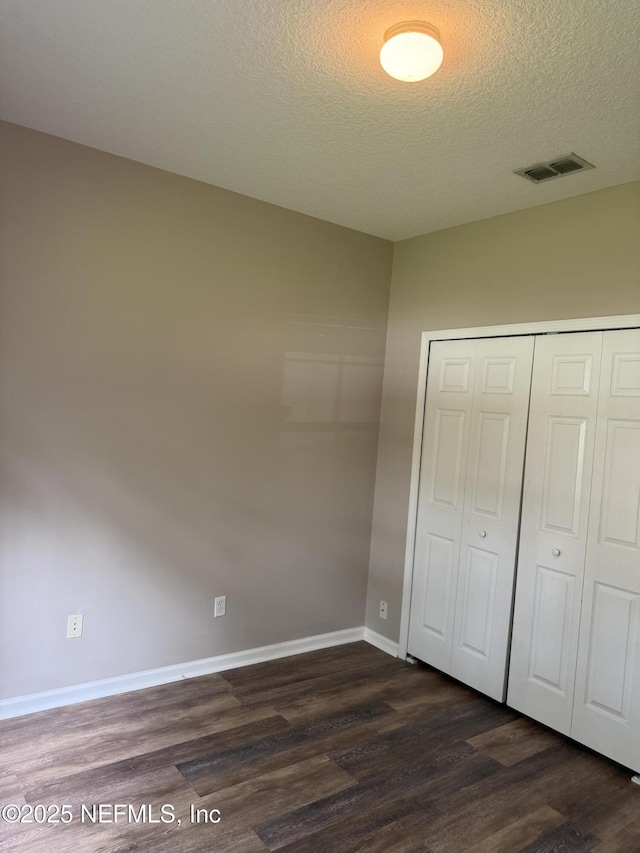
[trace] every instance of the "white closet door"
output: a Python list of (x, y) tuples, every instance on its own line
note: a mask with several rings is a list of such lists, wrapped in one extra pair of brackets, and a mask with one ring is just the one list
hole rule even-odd
[(602, 332), (544, 336), (536, 338), (528, 436), (509, 678), (508, 703), (524, 713), (566, 734), (570, 732), (573, 700), (595, 434), (602, 341)]
[(533, 346), (531, 337), (435, 342), (430, 351), (420, 480), (408, 650), (412, 655), (499, 699), (503, 699), (512, 596), (513, 578)]
[(468, 445), (472, 406), (477, 340), (433, 342), (430, 348), (421, 465), (408, 650), (410, 654), (444, 671), (449, 671), (451, 654), (457, 574), (462, 526)]
[(513, 589), (533, 352), (533, 337), (486, 339), (479, 341), (476, 362), (474, 400), (470, 435), (455, 613), (455, 622), (450, 674), (498, 701), (504, 701), (506, 684), (506, 668), (512, 607)]
[(640, 771), (640, 330), (605, 332), (596, 441), (595, 467), (592, 492), (573, 722), (571, 736), (627, 766)]

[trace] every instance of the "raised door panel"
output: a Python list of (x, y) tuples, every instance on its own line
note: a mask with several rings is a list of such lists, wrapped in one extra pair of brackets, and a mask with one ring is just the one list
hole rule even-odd
[(478, 415), (477, 438), (477, 449), (472, 480), (473, 492), (470, 511), (498, 519), (502, 517), (507, 469), (507, 463), (511, 417), (510, 413), (497, 413), (483, 412)]
[(599, 543), (618, 545), (637, 551), (639, 547), (640, 477), (640, 421), (636, 419), (620, 419), (608, 418), (606, 425), (604, 471), (599, 518)]
[(420, 477), (408, 650), (410, 654), (448, 672), (450, 663), (465, 488), (477, 345), (477, 341), (432, 342), (430, 350), (423, 433), (423, 447)]
[(460, 626), (459, 639), (459, 647), (479, 661), (485, 662), (489, 660), (491, 644), (499, 555), (477, 547), (469, 547), (466, 551), (466, 565), (464, 569), (464, 583), (461, 587), (459, 620)]
[(469, 442), (469, 452), (455, 613), (455, 626), (450, 671), (453, 676), (498, 700), (504, 700), (515, 560), (533, 352), (533, 337), (482, 339), (478, 344), (474, 399)]
[(433, 476), (429, 490), (429, 498), (431, 503), (456, 510), (460, 508), (462, 496), (461, 479), (464, 474), (463, 463), (465, 456), (464, 442), (467, 430), (468, 412), (438, 408), (435, 413), (435, 418), (431, 465)]
[(545, 336), (536, 338), (528, 435), (508, 691), (508, 703), (528, 715), (566, 734), (570, 732), (572, 713), (592, 471), (603, 332)]
[(429, 533), (426, 536), (426, 551), (424, 563), (424, 600), (420, 628), (433, 635), (439, 640), (444, 640), (448, 634), (448, 617), (450, 610), (452, 585), (455, 580), (455, 572), (454, 559), (456, 552), (456, 540)]
[(545, 461), (543, 475), (540, 527), (544, 532), (578, 536), (583, 498), (582, 492), (588, 419), (584, 417), (567, 417), (549, 416), (547, 421)]
[(583, 701), (587, 709), (601, 712), (617, 721), (628, 725), (632, 722), (631, 701), (635, 670), (637, 666), (636, 651), (639, 593), (596, 582), (593, 586), (590, 611), (585, 613), (585, 626), (591, 641), (585, 654), (586, 668)]
[(604, 332), (604, 339), (594, 472), (589, 526), (573, 720), (571, 730), (573, 737), (636, 771), (640, 770), (640, 330)]

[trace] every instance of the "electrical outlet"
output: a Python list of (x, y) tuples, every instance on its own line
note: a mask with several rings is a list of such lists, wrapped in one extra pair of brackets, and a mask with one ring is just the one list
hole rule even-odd
[(79, 638), (82, 636), (83, 624), (83, 614), (76, 614), (74, 615), (69, 615), (67, 622), (67, 631), (66, 638)]
[(214, 603), (214, 618), (226, 615), (226, 595), (216, 597)]
[(386, 601), (380, 600), (379, 613), (379, 617), (382, 619), (386, 620), (387, 618), (387, 608), (388, 606)]

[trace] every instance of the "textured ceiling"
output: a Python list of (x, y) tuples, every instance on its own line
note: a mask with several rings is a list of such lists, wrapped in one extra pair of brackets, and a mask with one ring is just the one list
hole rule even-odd
[[(376, 235), (399, 239), (640, 178), (639, 63), (640, 6), (636, 0), (429, 0), (423, 3), (389, 0), (0, 0), (0, 118), (27, 126)], [(385, 76), (377, 60), (384, 30), (396, 22), (424, 19), (440, 27), (446, 59), (437, 75), (421, 83), (403, 84)], [(513, 169), (573, 151), (596, 165), (597, 169), (536, 186), (512, 174)]]

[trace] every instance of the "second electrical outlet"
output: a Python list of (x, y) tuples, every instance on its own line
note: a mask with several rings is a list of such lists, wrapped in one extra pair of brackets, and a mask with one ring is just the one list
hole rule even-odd
[(226, 615), (226, 595), (222, 596), (215, 597), (214, 606), (214, 618)]

